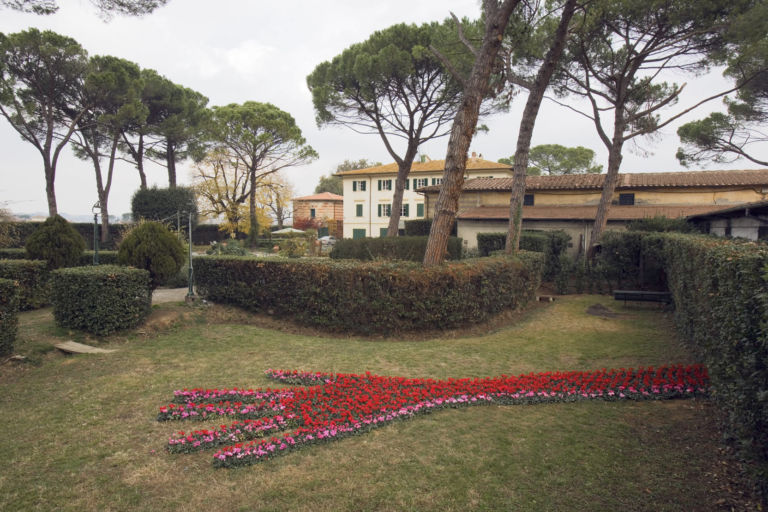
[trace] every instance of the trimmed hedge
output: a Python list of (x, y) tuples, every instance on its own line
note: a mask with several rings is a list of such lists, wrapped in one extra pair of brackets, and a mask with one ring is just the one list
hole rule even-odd
[[(404, 232), (405, 236), (428, 236), (431, 229), (432, 219), (416, 219), (412, 220), (408, 220), (404, 221)], [(457, 236), (457, 223), (454, 223), (450, 233), (451, 236)]]
[(151, 293), (149, 271), (119, 266), (102, 265), (97, 266), (60, 269), (51, 273), (52, 300), (54, 317), (58, 326), (86, 331), (98, 335), (107, 335), (119, 330), (135, 327), (144, 321), (151, 309)]
[[(520, 236), (519, 246), (521, 250), (544, 253), (545, 257), (543, 279), (548, 280), (553, 279), (561, 273), (563, 264), (562, 256), (565, 255), (571, 236), (562, 230), (542, 231), (527, 231), (523, 230)], [(483, 257), (488, 256), (495, 252), (505, 250), (507, 233), (478, 233), (477, 238), (479, 254)]]
[(12, 354), (13, 352), (18, 326), (18, 283), (12, 280), (0, 278), (0, 356), (7, 356)]
[[(427, 243), (428, 237), (424, 236), (401, 236), (399, 237), (365, 238), (357, 239), (346, 239), (338, 240), (330, 253), (331, 259), (352, 259), (367, 261), (380, 259), (389, 260), (401, 260), (419, 262), (423, 261)], [(462, 248), (462, 238), (450, 237), (448, 241), (448, 260), (461, 260)]]
[(45, 261), (20, 259), (16, 260), (0, 260), (0, 278), (9, 279), (18, 282), (18, 309), (23, 310), (35, 309), (46, 306), (49, 302), (49, 270)]
[[(118, 251), (112, 250), (99, 250), (99, 265), (119, 265), (118, 258)], [(78, 266), (89, 266), (93, 264), (94, 251), (90, 250), (84, 252), (80, 259)]]
[(0, 259), (27, 259), (27, 254), (25, 249), (21, 248), (4, 248), (0, 250)]
[[(765, 244), (704, 236), (669, 233), (634, 233), (613, 233), (618, 245), (623, 242), (644, 258), (657, 258), (665, 272), (675, 303), (675, 323), (680, 336), (689, 344), (709, 369), (714, 397), (725, 413), (726, 433), (744, 458), (753, 463), (754, 478), (764, 499), (768, 499), (768, 275), (768, 248)], [(603, 250), (600, 257), (608, 260), (614, 253)]]
[(502, 257), (470, 260), (426, 268), (412, 263), (364, 262), (317, 260), (285, 260), (227, 257), (202, 257), (195, 259), (197, 292), (211, 301), (235, 305), (254, 312), (265, 312), (282, 317), (290, 317), (296, 322), (337, 331), (364, 333), (395, 333), (401, 331), (440, 329), (481, 322), (499, 311), (518, 307), (532, 300), (540, 282), (542, 259), (540, 255), (522, 252), (519, 258)]

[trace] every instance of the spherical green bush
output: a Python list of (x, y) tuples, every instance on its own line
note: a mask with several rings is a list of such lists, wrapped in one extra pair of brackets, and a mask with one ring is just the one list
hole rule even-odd
[(29, 259), (47, 260), (49, 268), (53, 269), (77, 265), (85, 249), (85, 240), (66, 219), (58, 215), (50, 217), (36, 230), (28, 237), (25, 248)]
[(121, 244), (118, 253), (118, 262), (122, 265), (128, 265), (149, 271), (153, 288), (163, 284), (178, 273), (185, 261), (185, 252), (182, 244), (175, 234), (159, 222), (147, 221), (141, 223), (128, 233)]

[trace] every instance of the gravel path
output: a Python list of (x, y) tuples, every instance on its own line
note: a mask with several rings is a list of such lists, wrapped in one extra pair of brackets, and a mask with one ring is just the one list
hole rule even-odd
[(158, 303), (177, 302), (184, 302), (189, 289), (185, 286), (184, 288), (166, 289), (158, 289), (153, 292), (152, 303), (154, 304)]

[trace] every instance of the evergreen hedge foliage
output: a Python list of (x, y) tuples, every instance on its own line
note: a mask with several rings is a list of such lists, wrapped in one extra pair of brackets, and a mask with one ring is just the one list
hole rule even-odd
[(27, 238), (25, 248), (29, 259), (45, 260), (51, 269), (76, 266), (85, 249), (85, 240), (62, 216), (56, 215), (49, 218), (41, 225)]
[(12, 280), (0, 278), (0, 356), (7, 356), (12, 354), (13, 352), (18, 326), (18, 283)]
[(0, 259), (27, 259), (27, 254), (25, 249), (21, 248), (2, 248), (0, 251)]
[[(432, 219), (416, 219), (412, 220), (408, 220), (404, 221), (404, 231), (405, 236), (428, 236), (431, 229)], [(457, 225), (455, 222), (449, 235), (454, 236), (457, 236)]]
[(159, 221), (174, 226), (178, 231), (177, 218), (177, 212), (186, 212), (181, 214), (182, 229), (186, 227), (188, 223), (187, 212), (192, 212), (193, 216), (192, 222), (193, 226), (197, 225), (198, 210), (194, 190), (186, 187), (162, 188), (153, 187), (146, 189), (140, 189), (135, 192), (132, 198), (131, 207), (134, 221), (144, 220)]
[[(99, 250), (99, 265), (114, 265), (119, 264), (118, 259), (118, 251), (114, 250)], [(90, 250), (83, 253), (77, 266), (88, 266), (93, 264), (94, 251)]]
[(58, 326), (81, 330), (101, 336), (110, 334), (119, 330), (135, 327), (144, 321), (151, 308), (151, 294), (149, 272), (139, 269), (117, 266), (97, 266), (60, 269), (52, 272), (51, 280), (53, 311), (55, 320)]
[[(768, 275), (768, 248), (765, 244), (704, 236), (669, 233), (627, 233), (615, 233), (616, 246), (623, 245), (629, 249), (619, 253), (622, 265), (631, 265), (630, 252), (634, 261), (651, 258), (658, 260), (666, 275), (675, 302), (675, 322), (679, 333), (708, 367), (715, 399), (725, 412), (726, 432), (744, 458), (752, 463), (755, 480), (764, 498), (768, 499)], [(604, 244), (600, 257), (605, 260), (617, 253), (605, 250)]]
[[(196, 245), (207, 245), (214, 241), (221, 241), (229, 238), (228, 234), (218, 229), (218, 225), (210, 224), (200, 224), (193, 227), (193, 243)], [(39, 222), (15, 222), (11, 223), (16, 231), (18, 247), (23, 247), (28, 236), (43, 223)], [(86, 243), (86, 248), (93, 248), (93, 223), (70, 223), (83, 237)], [(122, 238), (124, 231), (133, 226), (130, 224), (110, 224), (109, 229), (111, 242)], [(0, 248), (0, 258), (5, 258), (4, 251), (15, 249), (8, 249)], [(108, 246), (100, 245), (104, 249), (108, 249)], [(186, 230), (186, 224), (182, 227)], [(100, 255), (104, 251), (100, 250)], [(24, 254), (23, 258), (28, 257)]]
[[(424, 236), (402, 236), (398, 237), (365, 238), (357, 239), (346, 239), (338, 240), (330, 253), (331, 259), (354, 259), (364, 261), (383, 259), (388, 260), (399, 260), (421, 262), (425, 254), (428, 237)], [(462, 239), (450, 236), (447, 247), (449, 260), (460, 260), (462, 253)]]
[[(544, 253), (545, 258), (543, 279), (548, 280), (553, 279), (563, 271), (563, 259), (571, 239), (570, 235), (561, 230), (551, 231), (523, 231), (520, 236), (519, 246), (521, 250)], [(495, 252), (505, 250), (507, 233), (478, 233), (477, 238), (479, 254), (483, 257), (488, 256)]]
[(183, 246), (176, 235), (171, 232), (162, 224), (158, 222), (147, 221), (141, 223), (128, 233), (122, 243), (118, 252), (118, 264), (123, 265), (128, 265), (149, 271), (153, 288), (166, 283), (170, 279), (176, 277), (186, 260), (186, 254)]
[(19, 310), (35, 309), (46, 306), (49, 302), (49, 270), (45, 261), (39, 260), (29, 260), (20, 259), (16, 260), (0, 260), (0, 278), (14, 280), (18, 286), (18, 306)]
[(368, 262), (321, 260), (285, 260), (227, 257), (203, 257), (195, 259), (197, 291), (203, 296), (215, 302), (235, 305), (250, 311), (289, 317), (296, 322), (337, 331), (364, 333), (394, 333), (403, 331), (446, 328), (481, 322), (494, 313), (520, 306), (532, 300), (540, 282), (542, 259), (540, 255), (522, 252), (519, 258), (502, 257), (469, 260), (427, 268), (412, 263)]
[[(0, 260), (4, 259), (9, 260), (27, 259), (28, 257), (26, 250), (14, 248), (12, 249), (0, 249)], [(108, 250), (99, 250), (99, 264), (118, 264), (117, 257), (118, 251)], [(76, 266), (83, 266), (92, 265), (93, 261), (93, 251), (84, 251), (79, 260)]]

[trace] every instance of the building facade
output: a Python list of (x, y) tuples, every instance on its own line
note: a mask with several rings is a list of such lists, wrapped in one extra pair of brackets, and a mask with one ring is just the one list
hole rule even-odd
[[(343, 215), (344, 222), (343, 233), (344, 238), (385, 237), (389, 222), (398, 167), (396, 163), (389, 164), (363, 169), (338, 172), (336, 175), (342, 177), (344, 198)], [(444, 168), (444, 160), (428, 160), (423, 162), (414, 162), (405, 186), (400, 221), (400, 229), (404, 229), (405, 220), (428, 218), (428, 210), (423, 195), (416, 192), (417, 189), (430, 186), (439, 187), (442, 180)], [(512, 177), (512, 171), (509, 165), (488, 161), (473, 155), (467, 161), (466, 179)]]
[(328, 192), (308, 196), (298, 197), (293, 199), (293, 215), (294, 225), (298, 225), (301, 221), (314, 220), (322, 228), (330, 228), (334, 235), (336, 227), (341, 225), (343, 218), (343, 209), (344, 197), (339, 195)]
[[(607, 229), (624, 229), (629, 221), (658, 216), (672, 218), (698, 216), (729, 209), (741, 205), (768, 200), (768, 169), (761, 170), (697, 171), (658, 173), (634, 173), (620, 174), (608, 218)], [(572, 253), (583, 251), (590, 235), (600, 198), (605, 174), (589, 175), (527, 176), (523, 211), (523, 229), (544, 230), (562, 229), (572, 236)], [(509, 220), (509, 201), (513, 179), (476, 179), (465, 182), (460, 198), (457, 219), (457, 232), (468, 248), (477, 247), (477, 233), (507, 232)], [(423, 194), (427, 211), (434, 205), (439, 189), (431, 186), (418, 191)]]

